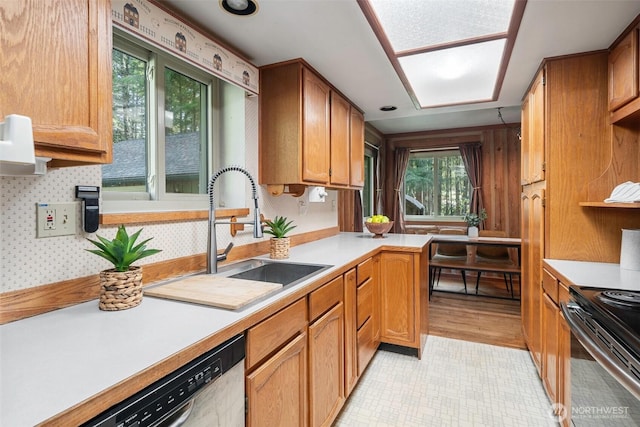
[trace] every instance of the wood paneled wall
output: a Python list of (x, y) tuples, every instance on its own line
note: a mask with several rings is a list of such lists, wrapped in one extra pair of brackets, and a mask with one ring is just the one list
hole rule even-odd
[(387, 135), (386, 138), (384, 154), (382, 158), (385, 178), (383, 187), (385, 212), (391, 212), (391, 205), (394, 192), (392, 178), (395, 165), (394, 149), (401, 147), (415, 149), (455, 147), (462, 143), (480, 142), (482, 146), (483, 176), (482, 195), (488, 218), (485, 224), (486, 229), (506, 231), (509, 237), (520, 237), (520, 142), (519, 137), (520, 123), (506, 125), (433, 131), (407, 134)]

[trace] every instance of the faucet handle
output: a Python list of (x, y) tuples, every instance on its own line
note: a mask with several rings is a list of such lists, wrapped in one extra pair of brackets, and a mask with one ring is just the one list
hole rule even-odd
[(230, 242), (223, 252), (222, 254), (218, 254), (217, 257), (217, 261), (223, 261), (227, 259), (227, 256), (231, 250), (233, 248), (234, 244), (233, 242)]

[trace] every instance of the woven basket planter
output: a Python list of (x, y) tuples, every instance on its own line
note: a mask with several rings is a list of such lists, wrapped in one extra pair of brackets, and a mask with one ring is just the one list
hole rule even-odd
[(136, 266), (124, 272), (119, 272), (114, 269), (107, 270), (100, 272), (100, 281), (101, 287), (99, 303), (100, 310), (109, 311), (114, 311), (123, 310), (135, 307), (141, 303), (143, 295), (142, 278), (142, 267)]
[(289, 257), (290, 241), (289, 237), (278, 238), (272, 237), (270, 240), (270, 259), (285, 259)]

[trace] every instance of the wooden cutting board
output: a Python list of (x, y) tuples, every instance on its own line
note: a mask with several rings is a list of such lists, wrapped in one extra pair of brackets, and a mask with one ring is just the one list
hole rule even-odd
[(209, 275), (197, 275), (162, 285), (144, 290), (144, 295), (195, 303), (230, 309), (237, 309), (273, 292), (282, 288), (282, 284), (224, 277)]

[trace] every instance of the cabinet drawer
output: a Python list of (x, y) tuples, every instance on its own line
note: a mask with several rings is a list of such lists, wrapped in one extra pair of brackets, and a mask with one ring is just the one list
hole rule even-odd
[(343, 277), (339, 276), (325, 285), (309, 294), (309, 315), (310, 321), (313, 321), (343, 300)]
[(307, 313), (306, 298), (302, 298), (289, 306), (253, 327), (247, 331), (247, 345), (246, 360), (247, 368), (251, 368), (267, 356), (274, 352), (301, 331), (305, 330), (307, 323)]
[(364, 323), (371, 317), (373, 310), (373, 279), (369, 279), (357, 288), (357, 306), (356, 311), (357, 325), (357, 329), (361, 328)]
[(362, 284), (368, 279), (372, 277), (373, 271), (373, 261), (371, 258), (364, 261), (357, 266), (357, 281), (358, 285)]
[(374, 355), (377, 349), (377, 345), (374, 334), (373, 319), (369, 318), (359, 330), (357, 334), (358, 372), (358, 376), (360, 376)]
[(552, 300), (557, 306), (558, 302), (558, 280), (545, 269), (543, 269), (543, 277), (542, 284), (544, 291)]

